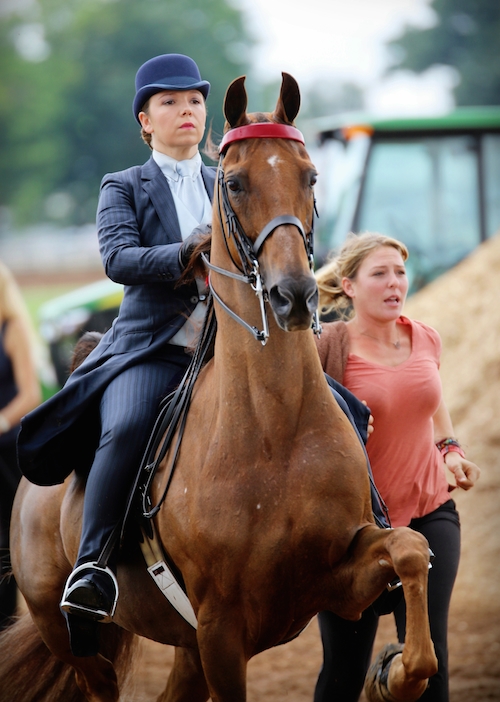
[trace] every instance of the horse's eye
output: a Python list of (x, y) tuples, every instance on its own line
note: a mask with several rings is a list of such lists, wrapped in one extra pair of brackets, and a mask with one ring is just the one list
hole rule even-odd
[(317, 182), (317, 174), (315, 173), (311, 175), (310, 180), (310, 186), (313, 187)]
[(228, 188), (231, 192), (237, 192), (241, 190), (239, 182), (235, 179), (228, 179), (226, 183)]

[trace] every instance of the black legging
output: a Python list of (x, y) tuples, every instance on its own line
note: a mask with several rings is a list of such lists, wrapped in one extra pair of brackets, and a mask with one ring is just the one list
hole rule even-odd
[(13, 501), (21, 476), (17, 464), (15, 442), (6, 446), (0, 447), (0, 554), (2, 567), (0, 571), (0, 630), (6, 627), (15, 613), (17, 598), (17, 587), (13, 576), (9, 576), (7, 572), (10, 568), (9, 541), (9, 533)]
[[(421, 698), (422, 702), (449, 702), (448, 679), (448, 658), (447, 637), (448, 615), (451, 595), (458, 568), (460, 551), (460, 521), (452, 499), (430, 514), (411, 521), (409, 526), (426, 537), (435, 556), (432, 568), (429, 572), (429, 614), (431, 634), (438, 660), (438, 672), (430, 680), (429, 687)], [(361, 620), (354, 622), (347, 621), (330, 612), (320, 612), (318, 616), (324, 652), (324, 660), (315, 689), (314, 702), (357, 702), (362, 691), (365, 677), (370, 662), (379, 616), (373, 605), (363, 613)], [(394, 611), (399, 641), (404, 643), (405, 627), (405, 603), (403, 599)]]

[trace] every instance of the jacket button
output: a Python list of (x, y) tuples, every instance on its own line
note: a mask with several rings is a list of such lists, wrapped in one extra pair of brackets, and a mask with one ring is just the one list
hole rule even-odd
[(193, 296), (190, 298), (190, 302), (194, 304), (198, 302), (199, 301), (197, 296)]

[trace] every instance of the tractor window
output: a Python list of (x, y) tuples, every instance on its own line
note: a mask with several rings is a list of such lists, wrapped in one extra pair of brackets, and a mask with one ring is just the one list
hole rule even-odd
[(315, 253), (317, 262), (322, 265), (330, 250), (335, 249), (341, 245), (347, 233), (351, 228), (361, 185), (362, 176), (370, 144), (369, 136), (359, 134), (344, 144), (334, 139), (329, 139), (319, 150), (310, 149), (311, 157), (319, 173), (318, 182), (315, 190), (319, 215), (319, 219), (316, 225), (316, 234)]
[(483, 137), (483, 153), (484, 175), (485, 201), (486, 236), (490, 237), (500, 232), (500, 134), (488, 134)]
[(356, 226), (357, 231), (378, 231), (404, 241), (410, 250), (410, 258), (407, 265), (411, 291), (415, 291), (454, 265), (476, 247), (480, 241), (479, 199), (477, 139), (471, 136), (462, 136), (409, 138), (390, 142), (378, 141), (374, 142), (368, 165)]

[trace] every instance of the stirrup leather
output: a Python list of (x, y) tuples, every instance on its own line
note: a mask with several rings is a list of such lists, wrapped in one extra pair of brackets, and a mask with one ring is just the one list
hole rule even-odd
[(143, 539), (140, 544), (143, 555), (147, 565), (147, 569), (158, 587), (170, 603), (189, 624), (195, 629), (197, 629), (197, 618), (189, 599), (165, 561), (162, 546), (158, 538), (153, 520), (152, 520), (149, 525), (152, 529), (152, 537), (150, 537), (145, 529), (141, 527)]

